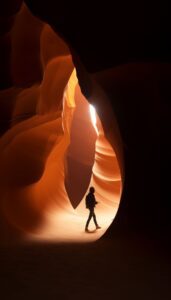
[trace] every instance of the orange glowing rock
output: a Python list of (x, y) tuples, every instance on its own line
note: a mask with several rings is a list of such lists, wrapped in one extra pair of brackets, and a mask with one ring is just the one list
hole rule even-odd
[[(89, 104), (81, 92), (68, 48), (57, 36), (50, 27), (32, 17), (24, 6), (16, 19), (12, 41), (15, 47), (12, 57), (13, 67), (14, 88), (0, 93), (0, 104), (6, 96), (11, 99), (11, 126), (0, 139), (0, 187), (1, 201), (0, 210), (7, 238), (9, 227), (24, 238), (38, 240), (47, 239), (59, 241), (89, 241), (98, 239), (107, 229), (115, 217), (119, 204), (121, 192), (121, 177), (117, 158), (113, 148), (105, 136), (106, 132), (112, 141), (112, 116), (107, 112), (111, 110), (106, 102), (104, 111), (100, 115), (108, 116), (103, 126), (96, 112), (96, 128), (91, 119)], [(24, 81), (29, 79), (20, 77), (17, 67), (21, 70), (20, 56), (17, 51), (21, 54), (22, 46), (21, 38), (23, 30), (31, 37), (27, 25), (29, 20), (37, 27), (34, 42), (37, 38), (41, 45), (40, 49), (34, 49), (33, 54), (37, 60), (38, 54), (42, 65), (43, 78), (40, 83), (36, 78), (31, 86), (24, 87)], [(102, 229), (93, 235), (84, 234), (84, 228), (88, 212), (85, 208), (85, 196), (88, 190), (93, 184), (99, 203), (97, 207), (97, 217)], [(29, 69), (30, 74), (35, 72), (35, 65), (31, 65)], [(103, 95), (98, 94), (98, 102), (103, 104)], [(22, 22), (23, 26), (16, 26), (17, 22)], [(97, 101), (92, 95), (91, 103)], [(28, 18), (22, 18), (26, 14)]]

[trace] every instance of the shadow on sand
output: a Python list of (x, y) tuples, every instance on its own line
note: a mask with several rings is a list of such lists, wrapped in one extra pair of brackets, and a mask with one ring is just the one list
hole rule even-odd
[(97, 229), (91, 230), (89, 230), (89, 229), (84, 232), (89, 234), (97, 232)]
[(21, 300), (39, 299), (43, 300), (52, 299), (66, 299), (79, 300), (96, 299), (100, 300), (107, 299), (116, 299), (123, 300), (127, 299), (136, 300), (141, 300), (148, 299), (152, 300), (171, 299), (168, 295), (170, 290), (170, 273), (170, 250), (166, 251), (164, 244), (150, 239), (128, 235), (116, 238), (112, 237), (110, 240), (102, 239), (92, 243), (50, 243), (46, 242), (38, 243), (32, 243), (28, 245), (8, 247), (0, 247), (0, 273), (1, 299), (6, 300)]

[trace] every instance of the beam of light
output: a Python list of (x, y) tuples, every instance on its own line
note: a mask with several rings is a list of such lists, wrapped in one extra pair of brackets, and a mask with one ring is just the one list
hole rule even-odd
[(99, 134), (96, 123), (97, 123), (96, 115), (96, 111), (94, 107), (90, 104), (89, 107), (90, 113), (92, 124), (97, 134), (98, 136)]

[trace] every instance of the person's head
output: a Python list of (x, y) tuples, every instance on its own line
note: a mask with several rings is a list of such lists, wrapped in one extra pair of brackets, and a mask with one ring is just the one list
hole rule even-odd
[(89, 191), (91, 192), (89, 193), (94, 193), (95, 191), (94, 187), (90, 187)]

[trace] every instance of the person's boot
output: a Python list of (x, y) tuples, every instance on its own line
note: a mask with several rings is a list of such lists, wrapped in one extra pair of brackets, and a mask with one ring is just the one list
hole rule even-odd
[(100, 229), (102, 228), (98, 225), (97, 224), (96, 229)]
[(85, 227), (85, 232), (89, 232), (88, 227)]

